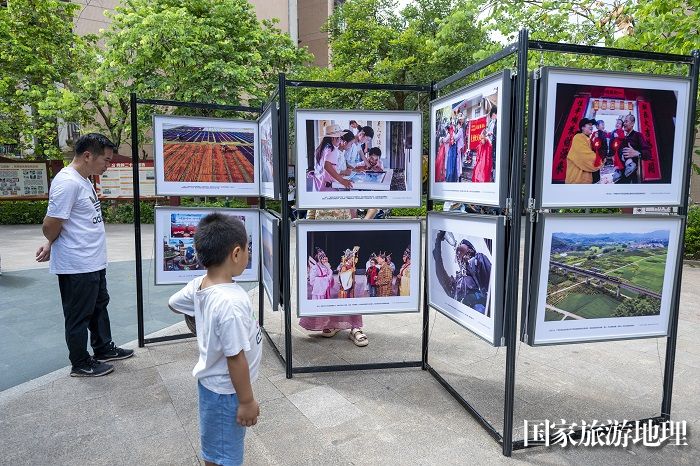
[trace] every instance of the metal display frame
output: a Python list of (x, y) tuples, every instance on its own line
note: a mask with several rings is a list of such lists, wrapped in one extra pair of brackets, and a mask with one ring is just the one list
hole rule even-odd
[[(291, 379), (294, 374), (395, 368), (422, 367), (423, 360), (406, 360), (402, 361), (308, 366), (294, 366), (293, 361), (292, 328), (291, 287), (291, 278), (293, 271), (291, 256), (291, 247), (284, 247), (291, 244), (291, 227), (290, 214), (291, 204), (288, 197), (284, 193), (281, 197), (281, 221), (280, 254), (282, 285), (282, 306), (284, 314), (284, 351), (280, 348), (264, 327), (264, 321), (261, 314), (260, 325), (263, 332), (275, 353), (285, 367), (286, 377)], [(309, 81), (289, 80), (283, 72), (278, 77), (278, 85), (276, 93), (280, 103), (279, 120), (278, 126), (280, 154), (278, 163), (281, 168), (289, 166), (289, 151), (294, 148), (289, 145), (290, 131), (290, 114), (287, 93), (288, 88), (322, 88), (329, 89), (422, 92), (429, 93), (432, 86), (417, 85)], [(287, 186), (288, 174), (285, 170), (279, 169), (280, 184), (283, 188)], [(425, 286), (419, 294), (425, 294)], [(427, 330), (423, 328), (424, 339)]]
[[(700, 51), (694, 50), (691, 55), (683, 55), (582, 45), (568, 44), (529, 40), (528, 45), (529, 49), (535, 51), (565, 53), (658, 62), (672, 63), (689, 66), (688, 75), (690, 81), (689, 106), (685, 147), (686, 151), (685, 170), (682, 174), (681, 203), (675, 216), (681, 219), (680, 237), (677, 260), (675, 266), (675, 281), (678, 285), (673, 288), (668, 328), (663, 380), (663, 391), (660, 415), (638, 421), (643, 422), (661, 423), (670, 420), (670, 414), (678, 330), (678, 320), (684, 249), (683, 235), (684, 236), (688, 206), (690, 180), (695, 132), (694, 120), (698, 87), (698, 74), (700, 70)], [(526, 176), (527, 194), (527, 206), (522, 213), (527, 215), (525, 246), (525, 267), (523, 281), (520, 340), (530, 345), (528, 322), (530, 318), (528, 306), (532, 299), (532, 283), (539, 271), (534, 262), (538, 254), (535, 250), (542, 225), (539, 220), (547, 210), (539, 208), (538, 163), (542, 163), (541, 155), (538, 150), (542, 142), (537, 139), (542, 135), (538, 128), (541, 124), (541, 110), (537, 105), (544, 91), (539, 70), (533, 70), (530, 76), (530, 106), (529, 123), (530, 134), (528, 144), (529, 155)], [(522, 440), (514, 441), (510, 438), (509, 445), (504, 444), (504, 455), (509, 456), (515, 450), (542, 445), (542, 441)], [(581, 439), (582, 431), (575, 431), (572, 438)], [(552, 216), (566, 215), (554, 212), (547, 215)], [(604, 431), (610, 426), (602, 425), (600, 429)], [(628, 204), (613, 207), (626, 208)], [(683, 77), (669, 75), (667, 77)]]
[[(268, 102), (279, 99), (278, 121), (279, 157), (276, 173), (280, 187), (280, 237), (278, 255), (281, 279), (280, 294), (283, 317), (284, 348), (280, 348), (264, 327), (264, 311), (265, 293), (260, 282), (258, 324), (284, 367), (286, 378), (292, 378), (294, 374), (418, 367), (430, 373), (465, 410), (501, 445), (503, 456), (511, 456), (513, 451), (544, 444), (527, 439), (513, 440), (518, 311), (521, 304), (521, 340), (527, 335), (527, 304), (530, 298), (528, 285), (533, 275), (534, 237), (537, 233), (539, 211), (536, 207), (537, 190), (534, 179), (537, 156), (537, 107), (539, 88), (539, 77), (536, 72), (529, 76), (528, 59), (530, 51), (566, 53), (662, 62), (688, 65), (691, 84), (688, 128), (693, 128), (700, 67), (700, 51), (693, 51), (691, 56), (530, 40), (528, 31), (524, 29), (519, 32), (517, 41), (498, 52), (436, 83), (419, 85), (306, 81), (288, 79), (284, 73), (279, 73), (277, 88)], [(503, 337), (506, 348), (504, 386), (503, 431), (499, 431), (429, 363), (429, 331), (430, 309), (427, 286), (423, 284), (421, 359), (357, 364), (298, 366), (293, 363), (291, 289), (292, 263), (290, 201), (287, 195), (290, 142), (290, 118), (288, 90), (302, 88), (414, 92), (429, 93), (431, 102), (437, 99), (439, 91), (507, 58), (515, 58), (515, 68), (511, 73), (510, 122), (510, 150), (509, 170), (501, 175), (509, 180), (504, 208), (493, 210), (506, 217), (504, 244), (505, 261), (503, 311)], [(192, 337), (192, 333), (144, 339), (140, 211), (138, 177), (138, 104), (159, 105), (247, 112), (262, 114), (266, 104), (260, 108), (147, 99), (140, 99), (131, 93), (132, 156), (134, 171), (134, 215), (139, 345)], [(677, 344), (680, 285), (674, 288), (668, 329), (661, 410), (661, 415), (640, 421), (662, 422), (670, 419), (676, 348)], [(683, 178), (683, 205), (679, 206), (677, 215), (685, 218), (688, 208), (688, 198), (694, 131), (687, 131), (687, 172)], [(519, 282), (521, 223), (526, 214), (526, 235), (522, 301), (518, 298)], [(676, 265), (676, 279), (680, 282), (682, 274), (682, 259)], [(266, 198), (258, 197), (258, 209), (266, 210)], [(428, 191), (427, 210), (433, 211), (433, 202)], [(526, 112), (529, 80), (530, 112)], [(424, 263), (427, 267), (429, 251), (426, 246)], [(684, 250), (682, 241), (678, 252), (681, 258)], [(526, 124), (529, 120), (530, 135), (526, 136)], [(523, 175), (523, 164), (527, 160), (527, 169)], [(526, 196), (521, 195), (523, 187), (527, 188)]]
[[(143, 278), (143, 265), (141, 235), (141, 220), (139, 176), (138, 165), (139, 160), (138, 105), (151, 105), (237, 112), (243, 112), (252, 113), (258, 116), (262, 113), (263, 107), (238, 106), (206, 103), (153, 99), (138, 98), (136, 93), (131, 92), (130, 97), (130, 122), (133, 174), (134, 212), (134, 239), (137, 311), (137, 332), (138, 346), (143, 347), (147, 344), (185, 339), (196, 336), (191, 332), (150, 338), (145, 338)], [(264, 292), (260, 294), (259, 317), (262, 321)], [(264, 198), (258, 196), (258, 208), (263, 210), (265, 206)]]

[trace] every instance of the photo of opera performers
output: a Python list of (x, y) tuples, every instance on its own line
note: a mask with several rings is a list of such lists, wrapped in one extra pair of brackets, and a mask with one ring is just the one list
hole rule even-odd
[(487, 317), (491, 317), (490, 295), (493, 243), (493, 239), (473, 236), (442, 230), (434, 230), (432, 241), (432, 257), (435, 277), (437, 283), (431, 283), (429, 288), (434, 289), (440, 288), (449, 299), (466, 306)]
[(163, 154), (165, 181), (173, 181), (217, 183), (254, 183), (254, 130), (245, 128), (233, 130), (214, 127), (192, 126), (184, 124), (180, 125), (165, 123), (163, 127)]
[(556, 105), (554, 117), (554, 150), (552, 172), (552, 183), (577, 184), (614, 184), (670, 183), (671, 179), (675, 139), (678, 97), (675, 91), (602, 85), (558, 83), (556, 89)]
[(411, 244), (411, 230), (398, 230), (366, 231), (311, 231), (307, 233), (307, 299), (312, 300), (411, 296), (411, 274), (418, 274), (419, 270), (412, 267)]
[(563, 233), (557, 232), (552, 235), (544, 321), (580, 320), (619, 317), (651, 316), (660, 314), (662, 292), (668, 254), (670, 231), (666, 229), (649, 231), (629, 232), (624, 230), (593, 233)]
[(433, 175), (435, 183), (490, 183), (495, 181), (496, 175), (498, 121), (498, 88), (499, 83), (480, 89), (478, 93), (468, 92), (433, 108), (432, 148), (434, 152), (434, 164)]

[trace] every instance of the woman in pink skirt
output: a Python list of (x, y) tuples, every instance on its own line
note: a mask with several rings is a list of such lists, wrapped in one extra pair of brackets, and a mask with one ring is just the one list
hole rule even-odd
[[(346, 316), (330, 316), (304, 317), (300, 319), (300, 326), (309, 331), (321, 331), (321, 336), (330, 338), (336, 335), (341, 330), (350, 329), (349, 337), (356, 346), (363, 347), (368, 345), (368, 339), (362, 330), (363, 323), (362, 319), (362, 315), (348, 315)], [(348, 220), (352, 218), (350, 209), (333, 209), (331, 210), (311, 210), (308, 212), (307, 219), (331, 219)], [(328, 286), (317, 278), (314, 278), (314, 282), (310, 282), (312, 286), (312, 299), (326, 299), (330, 298), (330, 291), (333, 285), (333, 279), (331, 274), (331, 284)], [(313, 273), (313, 266), (309, 273), (310, 281)], [(316, 285), (320, 294), (315, 293), (317, 290)], [(322, 289), (325, 285), (328, 288)]]

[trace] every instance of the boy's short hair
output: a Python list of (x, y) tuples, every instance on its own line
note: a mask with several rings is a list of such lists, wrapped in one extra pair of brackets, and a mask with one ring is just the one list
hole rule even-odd
[(381, 151), (379, 147), (373, 147), (369, 149), (368, 154), (369, 156), (375, 155), (381, 158)]
[(374, 130), (369, 126), (363, 126), (361, 130), (364, 134), (366, 136), (370, 138), (373, 138), (374, 134)]
[(213, 213), (204, 217), (199, 223), (194, 238), (195, 247), (199, 261), (205, 268), (222, 264), (235, 247), (248, 248), (248, 237), (244, 223), (240, 220), (228, 215), (220, 213)]
[(350, 142), (354, 140), (355, 139), (355, 135), (353, 134), (351, 130), (347, 129), (348, 130), (344, 130), (344, 134), (341, 136), (341, 140), (345, 141), (346, 142)]

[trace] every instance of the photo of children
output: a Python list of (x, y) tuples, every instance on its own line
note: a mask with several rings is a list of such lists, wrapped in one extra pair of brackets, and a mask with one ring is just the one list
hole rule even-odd
[(419, 297), (420, 262), (416, 251), (420, 251), (420, 225), (413, 221), (351, 222), (314, 221), (300, 223), (299, 263), (300, 267), (299, 287), (303, 297), (300, 309), (309, 315), (362, 314), (389, 312), (415, 312)]
[(430, 110), (431, 123), (430, 178), (431, 197), (438, 199), (483, 203), (491, 205), (498, 205), (500, 201), (499, 183), (503, 149), (499, 136), (507, 135), (507, 128), (502, 127), (503, 122), (508, 122), (508, 112), (502, 113), (504, 97), (507, 108), (509, 100), (509, 73), (504, 72), (454, 92), (431, 103)]
[(377, 207), (376, 202), (395, 205), (405, 205), (418, 202), (415, 194), (419, 194), (420, 169), (416, 164), (420, 162), (420, 114), (412, 112), (358, 112), (328, 111), (322, 112), (299, 110), (297, 114), (297, 160), (299, 185), (299, 196), (300, 206), (313, 207), (324, 207), (328, 200), (333, 200), (333, 206), (339, 206), (338, 201), (347, 201), (351, 207)]
[(249, 234), (249, 247), (251, 251), (246, 269), (242, 277), (242, 281), (257, 280), (257, 270), (258, 258), (251, 253), (258, 248), (258, 211), (244, 211), (232, 209), (208, 209), (162, 208), (158, 207), (156, 211), (156, 238), (160, 238), (156, 245), (156, 263), (161, 265), (156, 270), (156, 284), (187, 283), (187, 277), (191, 278), (202, 274), (205, 270), (198, 261), (194, 244), (194, 237), (200, 220), (213, 211), (220, 211), (243, 221)]

